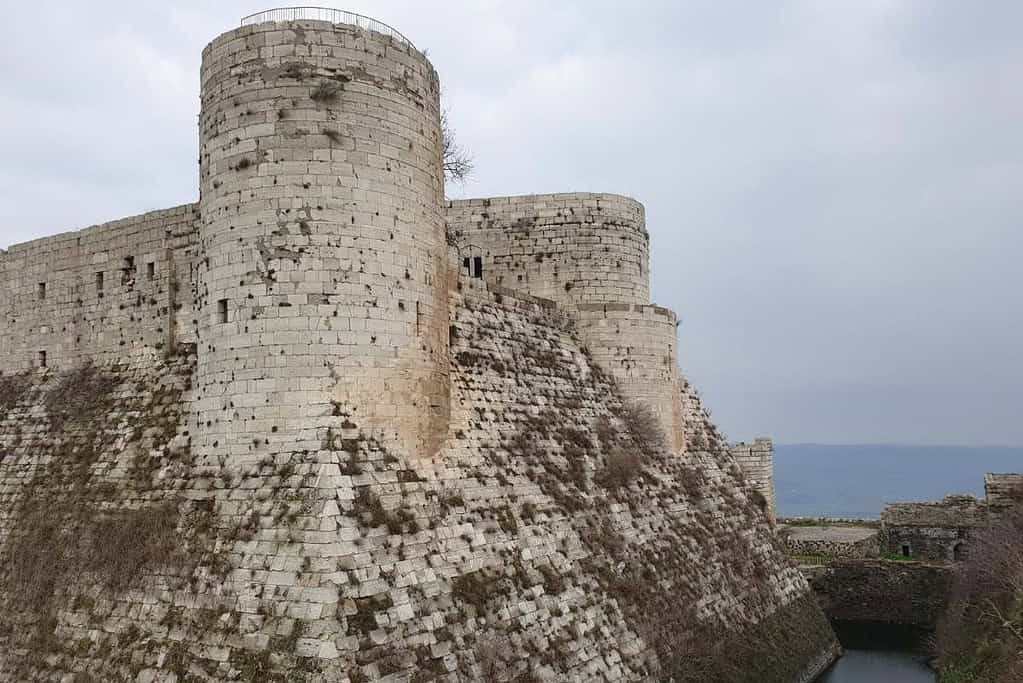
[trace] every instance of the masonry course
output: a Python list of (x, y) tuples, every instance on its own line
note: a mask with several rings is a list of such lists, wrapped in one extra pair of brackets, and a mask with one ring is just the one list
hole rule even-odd
[(687, 642), (712, 658), (711, 644), (737, 643), (762, 680), (802, 680), (836, 654), (835, 639), (773, 531), (773, 490), (765, 485), (769, 448), (753, 446), (757, 470), (743, 470), (678, 367), (677, 315), (649, 301), (649, 241), (642, 204), (614, 194), (576, 193), (444, 201), (438, 77), (428, 59), (405, 42), (355, 25), (303, 21), (253, 23), (218, 37), (204, 50), (201, 75), (200, 202), (35, 241), (0, 253), (0, 544), (4, 615), (0, 622), (0, 676), (3, 680), (272, 681), (652, 680)]

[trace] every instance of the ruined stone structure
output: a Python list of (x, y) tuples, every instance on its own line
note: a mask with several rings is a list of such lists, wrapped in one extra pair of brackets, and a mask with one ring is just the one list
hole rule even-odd
[(1023, 474), (986, 474), (985, 479), (985, 499), (979, 500), (972, 496), (952, 495), (939, 502), (913, 503), (897, 503), (886, 506), (881, 515), (881, 538), (883, 547), (887, 553), (908, 558), (937, 561), (961, 561), (968, 557), (971, 537), (979, 531), (987, 528), (1008, 509), (1023, 499)]
[(845, 559), (834, 560), (825, 566), (804, 568), (821, 605), (830, 619), (837, 621), (909, 625), (929, 630), (935, 629), (947, 606), (955, 570), (951, 565), (916, 562), (893, 562), (875, 559)]
[(718, 668), (739, 661), (763, 681), (809, 680), (837, 653), (833, 634), (774, 533), (769, 441), (729, 450), (678, 367), (677, 315), (649, 300), (649, 241), (642, 204), (618, 195), (581, 193), (444, 201), (438, 76), (425, 56), (395, 30), (355, 14), (267, 12), (216, 38), (202, 53), (199, 202), (14, 246), (0, 258), (0, 680), (277, 681), (647, 680), (679, 670), (682, 651)]

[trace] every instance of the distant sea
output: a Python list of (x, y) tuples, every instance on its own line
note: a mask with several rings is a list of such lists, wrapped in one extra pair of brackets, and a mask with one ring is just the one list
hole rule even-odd
[(1023, 472), (1023, 447), (993, 447), (775, 444), (775, 474), (779, 516), (831, 517), (877, 519), (885, 503), (897, 502), (939, 500), (948, 494), (961, 493), (983, 497), (983, 477), (986, 472)]

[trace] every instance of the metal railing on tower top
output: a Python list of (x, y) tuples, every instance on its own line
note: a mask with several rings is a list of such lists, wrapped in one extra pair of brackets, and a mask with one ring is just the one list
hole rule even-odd
[(353, 25), (363, 29), (377, 32), (389, 36), (414, 49), (414, 45), (408, 38), (392, 27), (384, 23), (369, 17), (352, 12), (330, 8), (310, 6), (312, 7), (286, 7), (269, 9), (243, 17), (241, 21), (242, 26), (271, 22), (281, 22), (305, 20), (325, 21), (335, 24), (342, 24)]

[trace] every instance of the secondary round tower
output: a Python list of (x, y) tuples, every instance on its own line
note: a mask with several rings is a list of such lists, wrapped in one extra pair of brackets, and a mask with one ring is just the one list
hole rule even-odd
[(321, 10), (310, 19), (300, 10), (274, 10), (244, 19), (242, 27), (219, 36), (203, 50), (201, 71), (200, 162), (201, 248), (206, 257), (198, 271), (198, 442), (233, 456), (261, 458), (280, 440), (291, 449), (319, 449), (332, 416), (409, 454), (431, 454), (439, 446), (448, 418), (446, 248), (442, 211), (443, 181), (438, 77), (431, 64), (407, 39), (383, 24), (350, 13)]

